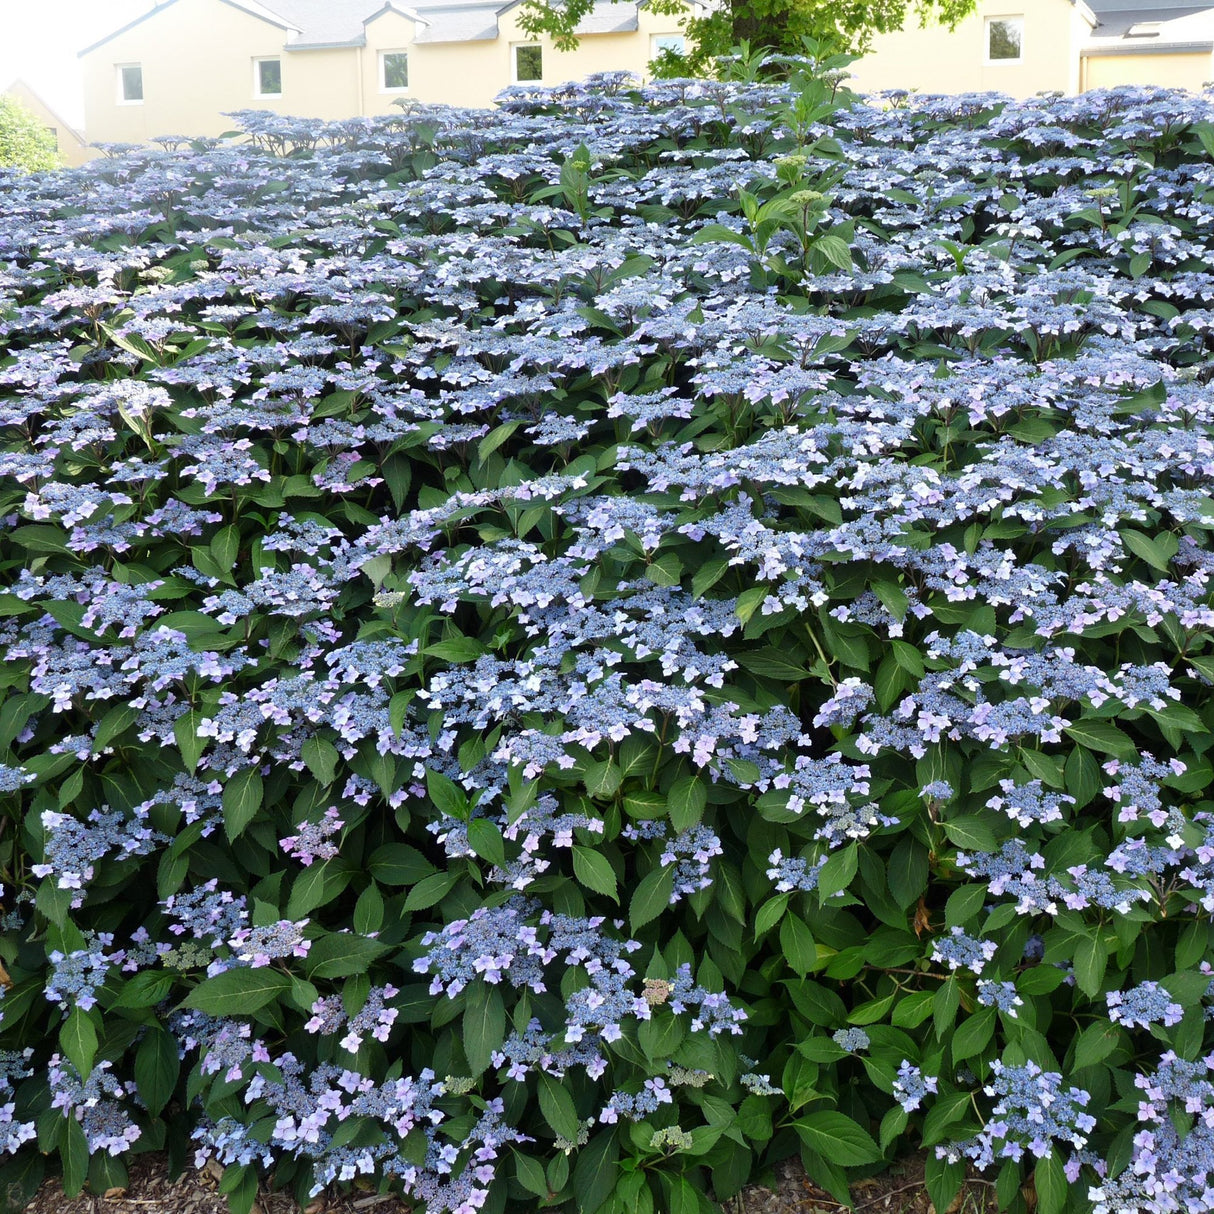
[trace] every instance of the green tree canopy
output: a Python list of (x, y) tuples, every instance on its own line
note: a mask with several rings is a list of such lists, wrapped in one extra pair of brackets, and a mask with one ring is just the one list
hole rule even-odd
[(26, 171), (38, 171), (59, 167), (59, 160), (54, 136), (28, 109), (12, 96), (0, 94), (0, 167), (13, 167)]
[[(716, 10), (702, 17), (690, 17), (685, 25), (690, 45), (683, 65), (697, 71), (742, 42), (784, 53), (800, 53), (808, 37), (820, 46), (859, 54), (866, 50), (875, 34), (900, 29), (912, 16), (924, 24), (938, 21), (951, 27), (974, 9), (977, 0), (724, 0)], [(518, 24), (532, 36), (550, 35), (561, 50), (573, 50), (577, 46), (576, 26), (591, 9), (595, 0), (523, 0)], [(684, 11), (681, 0), (650, 0), (650, 7), (660, 12), (677, 13)]]

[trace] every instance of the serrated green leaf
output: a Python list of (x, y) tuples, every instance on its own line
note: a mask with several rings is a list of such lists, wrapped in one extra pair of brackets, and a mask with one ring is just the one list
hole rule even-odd
[(246, 768), (232, 777), (224, 787), (222, 800), (225, 829), (229, 840), (234, 840), (241, 835), (253, 820), (261, 806), (264, 793), (262, 778), (256, 768)]
[(494, 821), (484, 818), (474, 818), (468, 822), (467, 835), (469, 845), (477, 856), (500, 868), (505, 869), (507, 862), (504, 841), (500, 827)]
[(506, 1014), (502, 996), (497, 986), (481, 981), (468, 985), (462, 1024), (463, 1032), (462, 1040), (465, 1054), (474, 1077), (483, 1073), (490, 1064), (492, 1051), (499, 1050), (505, 1039)]
[(571, 1093), (563, 1083), (542, 1071), (539, 1076), (539, 1101), (541, 1111), (546, 1121), (554, 1133), (570, 1142), (576, 1142), (581, 1125)]
[(618, 902), (618, 893), (615, 873), (610, 863), (605, 856), (587, 847), (576, 845), (572, 848), (574, 874), (578, 881), (589, 889), (606, 896)]
[(1061, 1214), (1067, 1203), (1069, 1185), (1064, 1170), (1063, 1164), (1056, 1149), (1052, 1148), (1045, 1155), (1038, 1158), (1034, 1172), (1034, 1185), (1037, 1196), (1037, 1206), (1038, 1214)]
[(674, 886), (674, 865), (667, 865), (652, 870), (638, 884), (629, 905), (629, 919), (631, 930), (635, 931), (645, 924), (656, 918), (669, 906)]
[(135, 1081), (139, 1096), (153, 1116), (158, 1116), (174, 1093), (180, 1073), (180, 1060), (176, 1043), (169, 1033), (158, 1027), (150, 1029), (140, 1044), (135, 1057), (134, 1069)]
[(301, 756), (310, 772), (322, 786), (327, 786), (333, 782), (340, 756), (335, 746), (326, 739), (314, 736), (306, 740), (301, 749)]
[(1065, 728), (1064, 732), (1075, 741), (1090, 750), (1109, 755), (1128, 761), (1137, 759), (1137, 748), (1130, 738), (1109, 721), (1097, 719), (1079, 721)]
[(842, 1167), (855, 1167), (873, 1163), (882, 1158), (882, 1152), (867, 1131), (845, 1114), (836, 1111), (824, 1110), (809, 1114), (794, 1121), (793, 1125), (802, 1141), (813, 1150)]
[(671, 824), (676, 831), (684, 831), (700, 823), (707, 804), (707, 789), (701, 780), (693, 776), (680, 778), (671, 788), (667, 797), (667, 808)]
[(439, 871), (421, 880), (410, 890), (404, 905), (404, 910), (408, 912), (428, 909), (442, 900), (459, 881), (459, 874), (448, 871)]
[(191, 991), (182, 1005), (215, 1016), (240, 1016), (256, 1011), (283, 995), (291, 986), (290, 978), (283, 972), (267, 966), (257, 968), (241, 967), (228, 970), (206, 979)]
[(76, 1067), (83, 1078), (87, 1079), (91, 1072), (99, 1044), (96, 1029), (88, 1013), (77, 1006), (70, 1013), (60, 1028), (58, 1040), (61, 1049), (66, 1056)]

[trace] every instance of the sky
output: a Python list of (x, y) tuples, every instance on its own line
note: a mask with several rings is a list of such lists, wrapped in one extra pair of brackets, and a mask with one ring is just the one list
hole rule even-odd
[(83, 97), (77, 52), (155, 6), (153, 0), (0, 0), (0, 92), (18, 77), (26, 82), (68, 123), (79, 128), (83, 125)]

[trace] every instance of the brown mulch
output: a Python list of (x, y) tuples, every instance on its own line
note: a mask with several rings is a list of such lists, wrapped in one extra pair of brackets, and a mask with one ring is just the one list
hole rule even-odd
[[(49, 1178), (38, 1191), (25, 1214), (228, 1214), (227, 1198), (218, 1191), (219, 1166), (188, 1171), (175, 1181), (169, 1179), (165, 1157), (153, 1154), (136, 1157), (131, 1163), (128, 1187), (97, 1195), (86, 1192), (77, 1198), (65, 1198), (57, 1180)], [(847, 1208), (809, 1181), (795, 1158), (779, 1165), (772, 1187), (753, 1186), (725, 1205), (729, 1214), (844, 1214)], [(936, 1214), (923, 1185), (923, 1157), (915, 1156), (901, 1161), (888, 1174), (853, 1184), (854, 1214)], [(322, 1194), (307, 1207), (305, 1214), (409, 1214), (410, 1207), (396, 1198), (357, 1191), (340, 1195)], [(996, 1214), (993, 1184), (976, 1178), (967, 1183), (946, 1214)], [(252, 1214), (299, 1214), (299, 1209), (290, 1194), (261, 1192)]]

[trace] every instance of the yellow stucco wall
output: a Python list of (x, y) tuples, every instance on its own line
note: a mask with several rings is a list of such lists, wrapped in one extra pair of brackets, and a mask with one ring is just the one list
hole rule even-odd
[(60, 161), (65, 167), (73, 167), (84, 163), (98, 154), (95, 150), (89, 148), (79, 133), (46, 105), (39, 95), (21, 81), (16, 81), (5, 91), (29, 110), (40, 122), (54, 132)]
[[(402, 14), (388, 11), (366, 25), (366, 46), (313, 50), (288, 48), (284, 30), (218, 0), (179, 0), (83, 56), (88, 139), (105, 142), (142, 142), (163, 134), (216, 135), (233, 126), (223, 113), (243, 109), (269, 109), (298, 116), (329, 119), (393, 112), (398, 98), (484, 108), (512, 81), (512, 46), (532, 39), (518, 29), (515, 10), (501, 16), (497, 39), (449, 43), (413, 42), (420, 28)], [(585, 36), (576, 52), (559, 53), (549, 40), (543, 39), (543, 84), (555, 84), (607, 70), (630, 70), (642, 76), (651, 57), (650, 40), (654, 34), (679, 34), (678, 19), (641, 10), (637, 32)], [(402, 93), (381, 91), (379, 54), (386, 49), (409, 51), (409, 90)], [(254, 58), (280, 57), (283, 94), (278, 98), (254, 96)], [(117, 67), (129, 63), (143, 65), (143, 104), (118, 104)]]
[[(951, 31), (942, 26), (916, 27), (913, 16), (904, 30), (875, 37), (871, 52), (852, 65), (850, 86), (860, 92), (875, 92), (885, 89), (914, 89), (926, 93), (956, 93), (974, 91), (995, 91), (1026, 98), (1046, 89), (1073, 93), (1079, 90), (1079, 45), (1090, 29), (1081, 9), (1066, 0), (980, 0), (975, 11)], [(1022, 58), (1017, 61), (987, 63), (986, 20), (1001, 17), (1023, 17)]]
[(1144, 85), (1162, 85), (1199, 92), (1205, 82), (1214, 79), (1214, 56), (1206, 52), (1200, 53), (1146, 54), (1103, 56), (1088, 56), (1083, 59), (1081, 86), (1084, 90), (1112, 87), (1125, 84)]
[[(143, 142), (164, 134), (215, 135), (231, 128), (231, 121), (222, 117), (223, 112), (251, 108), (292, 110), (281, 103), (291, 96), (294, 62), (282, 53), (285, 31), (234, 7), (211, 0), (178, 0), (82, 57), (87, 135), (91, 141)], [(254, 97), (253, 57), (282, 55), (283, 100)], [(118, 104), (117, 64), (141, 63), (144, 99), (142, 104)], [(324, 96), (310, 113), (324, 117)]]

